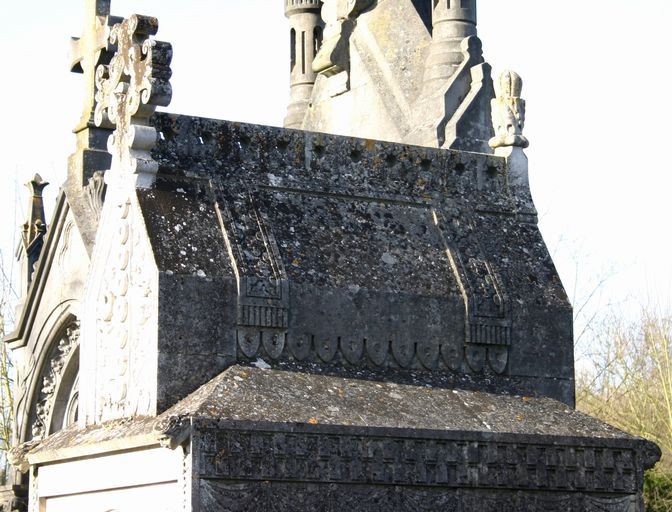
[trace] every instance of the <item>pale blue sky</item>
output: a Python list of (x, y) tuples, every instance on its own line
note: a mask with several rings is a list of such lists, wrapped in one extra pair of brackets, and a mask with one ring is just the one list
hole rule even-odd
[[(540, 226), (569, 292), (574, 288), (575, 262), (578, 254), (580, 294), (590, 289), (590, 281), (608, 272), (613, 274), (602, 291), (601, 303), (617, 302), (629, 313), (651, 300), (669, 308), (672, 291), (672, 249), (671, 220), (672, 167), (668, 154), (672, 116), (670, 66), (672, 50), (672, 3), (668, 0), (592, 0), (581, 2), (553, 2), (542, 0), (479, 0), (479, 34), (484, 43), (484, 54), (497, 73), (507, 67), (518, 72), (525, 82), (523, 95), (527, 102), (526, 136), (530, 139), (529, 158), (533, 193), (540, 215)], [(20, 185), (37, 172), (50, 182), (48, 202), (53, 202), (58, 186), (65, 178), (67, 156), (75, 146), (71, 130), (79, 118), (82, 80), (68, 72), (68, 40), (82, 31), (84, 0), (35, 0), (28, 2), (0, 0), (0, 56), (3, 67), (0, 88), (2, 102), (0, 130), (0, 246), (7, 260), (16, 236), (16, 227), (23, 219), (26, 195)], [(288, 95), (286, 28), (282, 0), (196, 0), (189, 2), (162, 0), (112, 0), (113, 14), (124, 16), (136, 13), (158, 16), (161, 26), (157, 38), (174, 43), (172, 112), (276, 125), (282, 123)], [(18, 206), (15, 200), (16, 190), (21, 192)]]

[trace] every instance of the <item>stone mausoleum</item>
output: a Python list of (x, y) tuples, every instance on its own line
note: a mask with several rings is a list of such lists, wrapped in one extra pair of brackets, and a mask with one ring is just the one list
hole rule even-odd
[(45, 220), (40, 175), (28, 183), (33, 195), (19, 250), (23, 288), (16, 331), (5, 340), (13, 350), (17, 371), (13, 488), (6, 509), (36, 512), (242, 511), (578, 511), (642, 512), (643, 472), (658, 460), (659, 448), (574, 410), (572, 311), (538, 227), (528, 181), (521, 78), (508, 71), (494, 81), (477, 36), (475, 0), (284, 0), (291, 44), (291, 98), (284, 129), (155, 111), (171, 102), (171, 45), (156, 39), (157, 19), (138, 15), (123, 19), (110, 15), (110, 0), (87, 0), (88, 22), (82, 37), (73, 40), (72, 70), (84, 74), (87, 103), (75, 132), (77, 142), (52, 220)]

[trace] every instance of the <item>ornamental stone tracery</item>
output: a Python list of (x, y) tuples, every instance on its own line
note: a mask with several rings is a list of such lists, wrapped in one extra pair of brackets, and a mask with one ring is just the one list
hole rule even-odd
[[(76, 379), (72, 381), (66, 378), (66, 373), (73, 357), (79, 357), (78, 352), (80, 332), (80, 323), (78, 319), (72, 318), (61, 331), (44, 365), (40, 377), (41, 384), (38, 393), (32, 421), (31, 433), (33, 439), (41, 439), (54, 432), (68, 425), (67, 421), (60, 424), (54, 424), (54, 418), (65, 416), (62, 411), (56, 409), (61, 405), (56, 403), (57, 396), (67, 396), (70, 404), (72, 396), (76, 394)], [(64, 390), (63, 386), (70, 388)]]

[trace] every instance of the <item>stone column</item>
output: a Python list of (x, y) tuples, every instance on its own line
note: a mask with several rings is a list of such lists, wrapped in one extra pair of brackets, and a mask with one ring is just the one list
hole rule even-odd
[(320, 14), (322, 0), (285, 0), (285, 13), (290, 21), (290, 41), (291, 63), (290, 86), (290, 101), (284, 126), (288, 128), (300, 128), (307, 110), (317, 74), (312, 68), (312, 63), (316, 55), (322, 40), (323, 23)]
[(433, 0), (434, 6), (432, 16), (433, 33), (429, 53), (426, 64), (424, 81), (426, 85), (439, 85), (452, 76), (464, 58), (461, 49), (461, 43), (464, 38), (477, 35), (477, 29), (476, 0)]

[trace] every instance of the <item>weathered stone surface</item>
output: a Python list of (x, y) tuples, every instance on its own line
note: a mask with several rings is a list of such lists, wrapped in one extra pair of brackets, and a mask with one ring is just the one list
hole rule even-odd
[(643, 479), (643, 468), (651, 466), (660, 454), (655, 445), (631, 437), (552, 400), (471, 393), (247, 368), (232, 368), (164, 415), (192, 419), (191, 448), (198, 500), (207, 510), (252, 510), (272, 504), (274, 510), (293, 510), (299, 502), (302, 509), (335, 510), (336, 504), (350, 503), (353, 510), (435, 510), (439, 503), (452, 510), (476, 510), (476, 503), (484, 503), (487, 510), (569, 510), (643, 510), (639, 493)]
[(334, 510), (336, 503), (351, 502), (354, 510), (434, 510), (438, 502), (457, 510), (473, 510), (477, 501), (485, 502), (487, 511), (509, 504), (516, 510), (602, 510), (643, 511), (638, 494), (643, 478), (643, 469), (651, 466), (660, 454), (655, 445), (626, 434), (551, 399), (510, 396), (394, 384), (234, 366), (158, 417), (119, 420), (81, 429), (69, 428), (29, 448), (24, 457), (35, 463), (133, 447), (189, 444), (190, 461), (186, 466), (194, 486), (193, 500), (208, 510), (256, 510), (273, 502), (273, 510), (297, 509)]
[[(140, 192), (139, 201), (161, 275), (189, 275), (194, 288), (221, 279), (237, 297), (229, 296), (226, 307), (204, 308), (202, 318), (221, 318), (208, 342), (241, 362), (263, 358), (270, 365), (311, 365), (320, 371), (387, 375), (397, 370), (426, 374), (430, 382), (457, 383), (467, 374), (492, 383), (487, 388), (546, 394), (572, 403), (571, 313), (561, 286), (533, 218), (517, 208), (527, 183), (520, 181), (520, 189), (511, 189), (505, 160), (497, 157), (436, 150), (156, 113), (153, 120), (161, 136), (152, 156), (160, 164), (156, 189)], [(163, 294), (166, 305), (183, 303), (182, 309), (195, 306), (180, 294)], [(235, 323), (225, 325), (228, 312), (235, 299)], [(198, 353), (213, 353), (203, 342), (198, 342)]]
[(542, 511), (547, 512), (631, 512), (644, 509), (636, 497), (605, 498), (599, 494), (594, 495), (579, 493), (573, 496), (559, 495), (555, 493), (538, 493), (496, 490), (478, 491), (424, 489), (420, 488), (406, 489), (401, 486), (392, 486), (373, 489), (359, 485), (265, 483), (237, 484), (221, 481), (203, 480), (200, 487), (204, 505), (210, 511), (254, 511), (262, 509), (285, 511), (295, 510), (294, 506), (297, 501), (310, 504), (311, 510), (322, 512), (337, 512), (345, 509), (360, 512), (383, 512), (391, 510), (406, 512), (427, 511), (469, 512), (476, 510), (484, 512), (499, 512), (503, 510), (514, 510), (518, 512)]
[(228, 422), (242, 421), (291, 425), (315, 425), (432, 432), (437, 436), (471, 432), (486, 440), (490, 434), (539, 435), (553, 436), (557, 438), (635, 439), (623, 432), (552, 399), (437, 388), (343, 378), (252, 367), (233, 366), (164, 413), (163, 417), (190, 417)]

